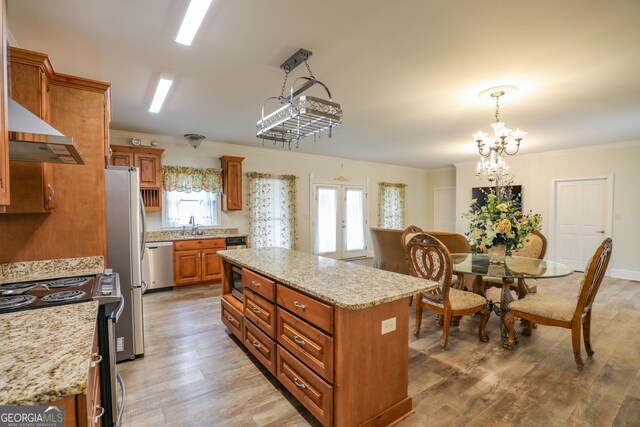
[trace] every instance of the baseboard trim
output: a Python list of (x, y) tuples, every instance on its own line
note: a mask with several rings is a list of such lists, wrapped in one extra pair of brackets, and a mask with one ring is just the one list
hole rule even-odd
[(607, 275), (611, 277), (636, 281), (640, 281), (640, 271), (629, 270), (621, 269), (609, 269), (608, 273)]

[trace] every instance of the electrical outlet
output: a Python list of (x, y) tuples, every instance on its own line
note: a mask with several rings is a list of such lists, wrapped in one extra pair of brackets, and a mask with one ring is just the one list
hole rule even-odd
[(381, 334), (384, 335), (384, 334), (392, 332), (396, 330), (396, 317), (395, 317), (381, 321)]

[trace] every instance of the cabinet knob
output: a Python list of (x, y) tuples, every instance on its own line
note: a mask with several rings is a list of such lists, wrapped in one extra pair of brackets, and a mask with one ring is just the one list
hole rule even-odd
[(252, 286), (260, 288), (258, 287), (260, 287), (260, 283), (252, 280), (251, 283)]
[(94, 367), (101, 362), (103, 358), (102, 355), (101, 355), (97, 353), (93, 353), (91, 356), (91, 367)]

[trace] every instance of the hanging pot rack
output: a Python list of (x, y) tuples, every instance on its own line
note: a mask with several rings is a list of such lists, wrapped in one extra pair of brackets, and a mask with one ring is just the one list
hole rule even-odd
[[(340, 104), (333, 102), (330, 90), (325, 84), (315, 78), (306, 60), (311, 55), (310, 51), (301, 49), (281, 65), (285, 73), (281, 94), (277, 97), (268, 97), (262, 107), (261, 119), (257, 123), (257, 137), (263, 140), (271, 140), (275, 144), (281, 141), (283, 149), (287, 145), (291, 150), (291, 144), (295, 143), (297, 148), (301, 139), (313, 135), (315, 140), (323, 131), (328, 131), (328, 136), (332, 137), (332, 128), (342, 125), (342, 109)], [(284, 92), (289, 73), (301, 63), (305, 64), (309, 73), (308, 77), (298, 77), (290, 87), (289, 96), (284, 96)], [(306, 95), (298, 96), (317, 84), (324, 88), (329, 99), (327, 100), (318, 97)], [(265, 105), (274, 99), (284, 105), (275, 111), (265, 116)], [(303, 84), (296, 88), (297, 82), (304, 82)]]

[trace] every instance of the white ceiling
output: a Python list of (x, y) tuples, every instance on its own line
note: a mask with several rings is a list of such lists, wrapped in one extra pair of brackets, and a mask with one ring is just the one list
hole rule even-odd
[[(640, 2), (636, 0), (443, 1), (333, 0), (214, 0), (191, 48), (173, 41), (189, 0), (50, 0), (9, 0), (9, 29), (20, 47), (48, 53), (57, 71), (112, 82), (113, 129), (178, 136), (187, 133), (203, 133), (208, 140), (260, 146), (254, 128), (265, 98), (279, 94), (284, 74), (278, 66), (301, 46), (314, 52), (309, 62), (316, 77), (330, 87), (334, 100), (342, 104), (344, 112), (343, 126), (316, 142), (303, 139), (299, 150), (303, 152), (428, 168), (477, 159), (476, 148), (470, 135), (480, 128), (487, 132), (494, 113), (494, 103), (476, 96), (482, 89), (502, 83), (519, 86), (519, 93), (501, 102), (502, 119), (511, 127), (529, 131), (521, 151), (527, 153), (640, 139)], [(160, 114), (147, 112), (160, 72), (174, 75), (175, 82)], [(292, 76), (305, 75), (304, 67), (298, 67)]]

